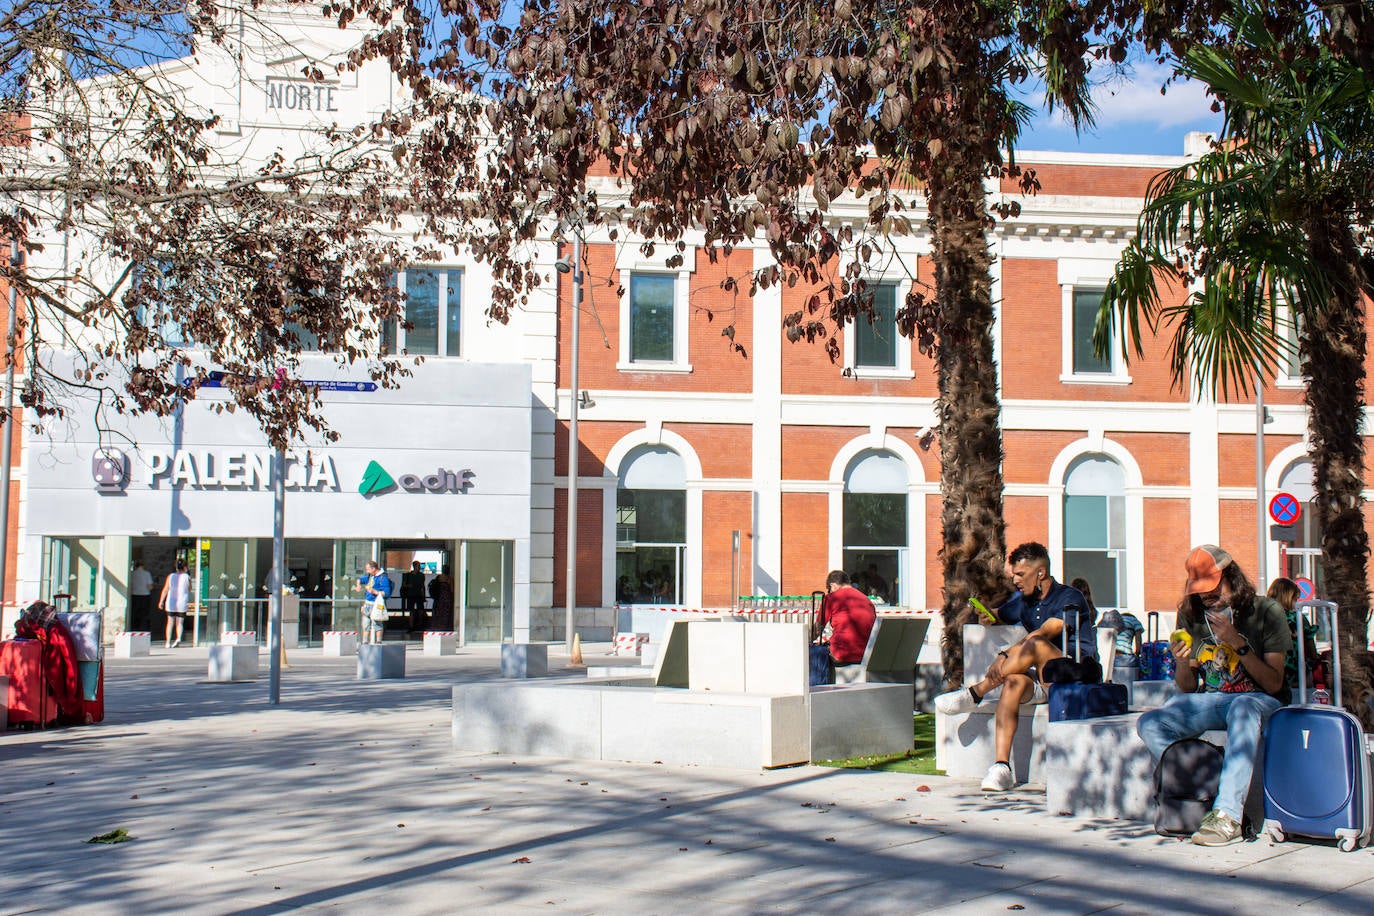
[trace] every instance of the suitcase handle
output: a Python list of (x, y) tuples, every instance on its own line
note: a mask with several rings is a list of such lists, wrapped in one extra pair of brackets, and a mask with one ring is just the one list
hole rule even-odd
[(1160, 615), (1158, 611), (1151, 611), (1147, 613), (1146, 634), (1145, 642), (1155, 642), (1159, 640), (1160, 626)]
[(1342, 697), (1339, 636), (1337, 617), (1337, 606), (1335, 602), (1319, 600), (1309, 600), (1296, 603), (1294, 607), (1297, 625), (1298, 659), (1299, 705), (1307, 705), (1307, 672), (1305, 656), (1304, 609), (1311, 609), (1312, 626), (1318, 626), (1318, 611), (1326, 611), (1332, 639), (1332, 678), (1335, 682), (1333, 701), (1336, 708), (1342, 707)]

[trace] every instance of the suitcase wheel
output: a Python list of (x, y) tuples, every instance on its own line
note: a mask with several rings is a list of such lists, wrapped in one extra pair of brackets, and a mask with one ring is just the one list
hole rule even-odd
[(1347, 835), (1340, 838), (1339, 843), (1339, 848), (1344, 852), (1352, 852), (1359, 848), (1360, 844), (1358, 836), (1353, 836)]
[(1284, 843), (1286, 839), (1285, 833), (1280, 825), (1275, 821), (1266, 821), (1263, 826), (1263, 833), (1272, 843)]

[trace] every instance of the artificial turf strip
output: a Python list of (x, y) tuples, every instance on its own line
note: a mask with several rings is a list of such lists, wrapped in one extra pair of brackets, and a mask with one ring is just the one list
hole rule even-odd
[(925, 775), (941, 775), (942, 771), (936, 769), (935, 756), (935, 715), (919, 713), (913, 716), (914, 749), (906, 753), (890, 755), (864, 756), (835, 760), (815, 760), (813, 764), (823, 766)]

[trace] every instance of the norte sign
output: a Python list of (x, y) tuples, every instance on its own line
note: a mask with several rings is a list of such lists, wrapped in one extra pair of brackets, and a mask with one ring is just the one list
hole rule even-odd
[(371, 460), (365, 470), (358, 487), (358, 492), (365, 496), (384, 493), (396, 488), (415, 493), (440, 493), (449, 492), (465, 494), (473, 484), (474, 473), (471, 469), (451, 470), (440, 468), (434, 473), (422, 476), (412, 473), (403, 474), (395, 479), (377, 460)]

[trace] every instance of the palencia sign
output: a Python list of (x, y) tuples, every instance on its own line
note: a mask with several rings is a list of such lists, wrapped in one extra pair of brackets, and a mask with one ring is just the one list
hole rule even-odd
[[(216, 489), (269, 489), (272, 485), (272, 452), (268, 450), (178, 450), (147, 453), (146, 483), (151, 489), (166, 485), (171, 488)], [(338, 479), (332, 456), (311, 452), (306, 456), (286, 453), (285, 488), (292, 489), (339, 491)]]

